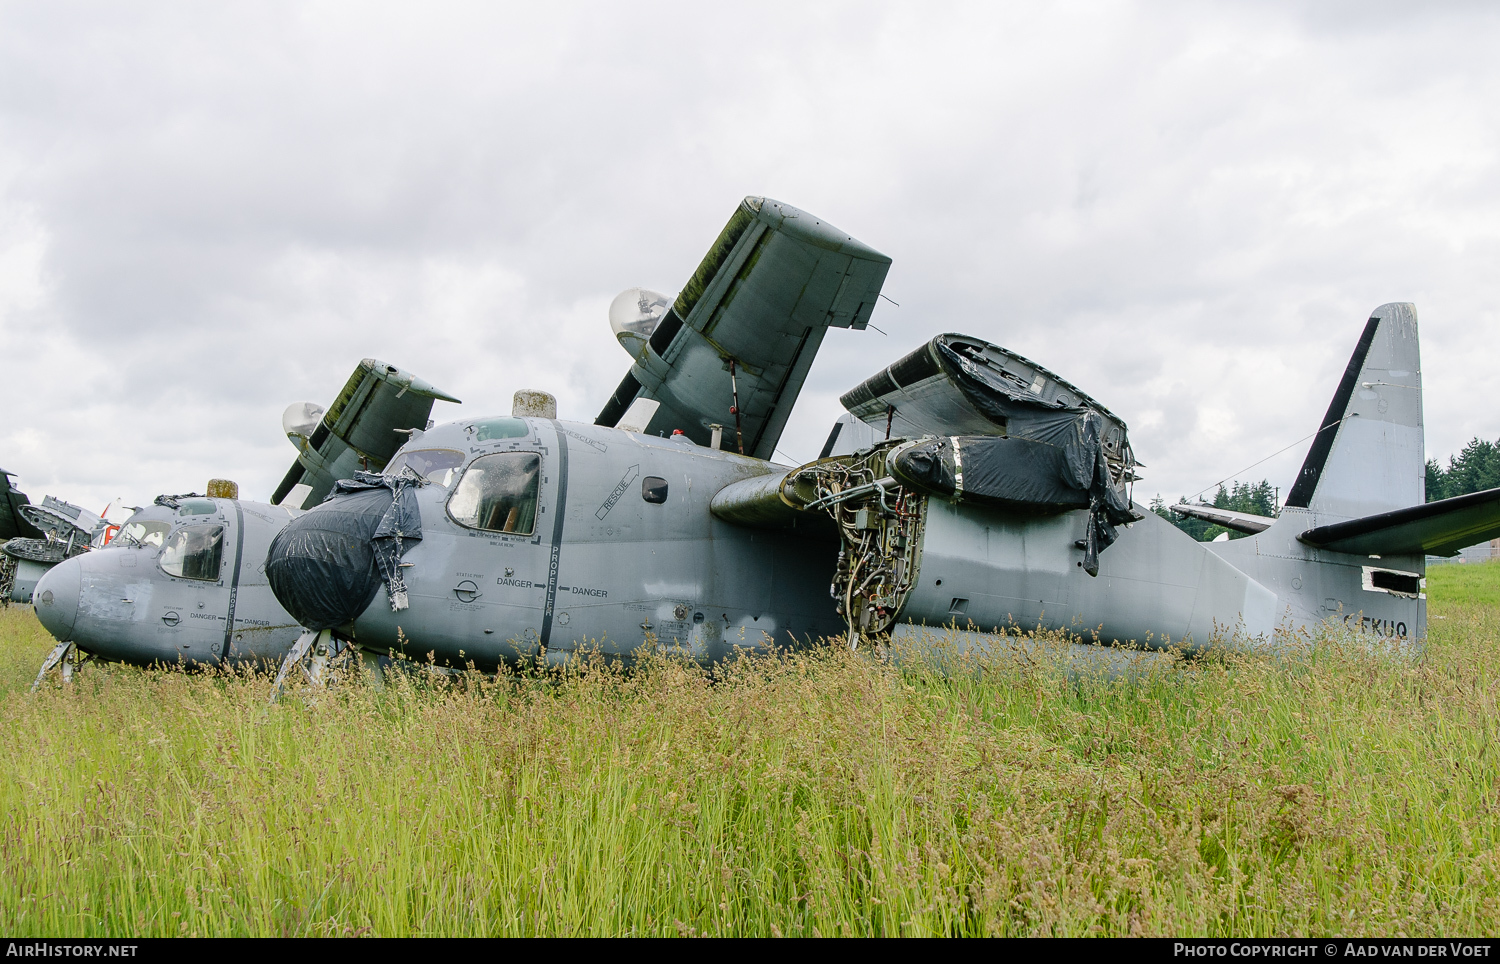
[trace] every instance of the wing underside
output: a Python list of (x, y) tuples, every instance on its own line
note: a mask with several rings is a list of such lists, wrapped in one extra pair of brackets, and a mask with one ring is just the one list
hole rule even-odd
[[(866, 328), (891, 260), (808, 213), (766, 198), (745, 198), (636, 358), (635, 363), (595, 421), (664, 435), (678, 429), (699, 444), (709, 444), (714, 423), (724, 427), (725, 449), (742, 444), (744, 454), (770, 459), (828, 327)], [(740, 440), (736, 438), (735, 393), (737, 390)]]

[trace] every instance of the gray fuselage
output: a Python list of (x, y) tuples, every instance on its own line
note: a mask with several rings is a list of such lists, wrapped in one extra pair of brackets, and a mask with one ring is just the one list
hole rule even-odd
[(136, 512), (121, 531), (138, 533), (142, 541), (117, 537), (118, 544), (68, 559), (52, 568), (37, 584), (34, 603), (39, 620), (60, 641), (72, 640), (83, 653), (110, 661), (204, 665), (282, 658), (301, 631), (273, 596), (262, 569), (270, 541), (298, 511), (239, 500), (195, 498), (184, 500), (181, 507), (151, 506)]
[[(410, 608), (393, 613), (383, 587), (354, 625), (353, 639), (365, 650), (383, 651), (402, 645), (411, 656), (484, 667), (545, 652), (549, 660), (565, 659), (583, 647), (611, 655), (635, 654), (648, 640), (708, 663), (731, 656), (737, 647), (752, 651), (798, 645), (842, 631), (827, 592), (839, 549), (836, 537), (802, 531), (753, 530), (728, 525), (709, 514), (710, 499), (726, 484), (777, 470), (770, 463), (697, 445), (681, 436), (667, 439), (592, 425), (537, 418), (496, 418), (443, 424), (410, 441), (392, 461), (392, 471), (420, 452), (451, 452), (462, 462), (418, 491), (423, 535), (402, 557)], [(480, 529), (458, 523), (452, 510), (462, 474), (476, 458), (502, 453), (535, 453), (542, 460), (533, 531), (522, 534)]]

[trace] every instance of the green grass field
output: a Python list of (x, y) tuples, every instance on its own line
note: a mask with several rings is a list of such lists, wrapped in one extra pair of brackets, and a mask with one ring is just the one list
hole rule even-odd
[(1497, 791), (1495, 655), (1500, 634), (1500, 565), (1438, 567), (1430, 574), (1430, 644), (1416, 663), (1324, 648), (1298, 660), (1210, 659), (1135, 683), (1070, 682), (1052, 673), (1014, 668), (949, 679), (838, 651), (740, 664), (716, 680), (667, 660), (636, 671), (440, 682), (417, 676), (290, 697), (267, 711), (267, 679), (89, 666), (72, 686), (26, 692), (51, 642), (26, 606), (0, 612), (0, 932), (12, 935), (949, 934), (1056, 935), (1488, 935), (1500, 931), (1500, 795)]

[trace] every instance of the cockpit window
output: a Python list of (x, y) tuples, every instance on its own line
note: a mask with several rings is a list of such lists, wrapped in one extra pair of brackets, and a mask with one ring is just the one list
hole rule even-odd
[(536, 453), (503, 453), (478, 458), (465, 470), (448, 504), (448, 511), (455, 521), (472, 528), (518, 534), (531, 534), (534, 529), (539, 486), (540, 458)]
[(514, 417), (500, 417), (477, 422), (471, 427), (476, 435), (476, 441), (482, 442), (492, 440), (527, 437), (530, 433), (529, 424), (522, 419)]
[(451, 484), (453, 477), (465, 458), (464, 453), (450, 449), (425, 449), (402, 452), (395, 456), (383, 471), (388, 475), (396, 475), (403, 468), (409, 468), (418, 475), (432, 482), (446, 487)]
[(218, 580), (220, 571), (223, 537), (223, 526), (188, 526), (178, 530), (167, 539), (160, 557), (160, 566), (167, 574), (184, 578), (206, 580)]
[(171, 527), (169, 523), (157, 521), (127, 521), (112, 541), (112, 545), (125, 546), (135, 545), (161, 548)]

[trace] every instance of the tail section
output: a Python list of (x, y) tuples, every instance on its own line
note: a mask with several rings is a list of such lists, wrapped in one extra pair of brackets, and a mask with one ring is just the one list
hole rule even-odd
[(1490, 508), (1463, 506), (1435, 517), (1425, 503), (1424, 438), (1417, 320), (1414, 305), (1394, 302), (1375, 309), (1368, 320), (1279, 517), (1268, 528), (1247, 538), (1208, 545), (1211, 550), (1276, 594), (1283, 629), (1312, 628), (1325, 623), (1402, 642), (1425, 636), (1424, 547), (1431, 542), (1485, 523)]
[(1286, 507), (1308, 509), (1321, 521), (1366, 516), (1424, 503), (1425, 496), (1425, 457), (1418, 330), (1415, 306), (1409, 303), (1390, 303), (1377, 308), (1368, 320), (1303, 465), (1285, 502)]

